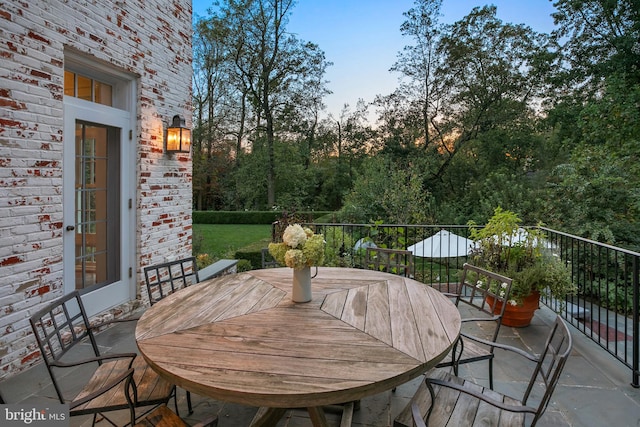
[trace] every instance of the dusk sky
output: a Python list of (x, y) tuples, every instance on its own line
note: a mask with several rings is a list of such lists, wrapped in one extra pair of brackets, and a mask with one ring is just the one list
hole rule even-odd
[[(327, 71), (326, 79), (333, 94), (325, 98), (328, 110), (337, 117), (344, 104), (348, 103), (353, 111), (359, 97), (370, 103), (377, 94), (389, 95), (397, 86), (399, 74), (388, 72), (405, 46), (413, 43), (412, 39), (401, 37), (400, 26), (405, 20), (403, 14), (414, 6), (414, 0), (299, 0), (291, 14), (288, 29), (300, 39), (316, 43), (325, 52), (326, 60), (334, 63)], [(441, 23), (452, 23), (464, 17), (475, 7), (493, 3), (497, 8), (497, 16), (504, 22), (527, 25), (536, 31), (549, 33), (553, 28), (553, 19), (551, 15), (555, 10), (551, 0), (443, 0)], [(205, 16), (213, 0), (193, 0), (193, 15)]]

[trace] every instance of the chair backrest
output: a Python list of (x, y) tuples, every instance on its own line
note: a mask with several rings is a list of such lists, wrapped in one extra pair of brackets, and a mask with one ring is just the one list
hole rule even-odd
[(486, 314), (488, 319), (495, 320), (497, 324), (492, 339), (494, 342), (497, 337), (502, 320), (505, 308), (508, 303), (511, 290), (512, 279), (502, 275), (465, 263), (461, 275), (456, 292), (456, 298), (455, 303), (458, 307), (460, 303), (464, 303)]
[(558, 315), (547, 338), (544, 350), (540, 355), (537, 363), (522, 401), (525, 405), (536, 383), (541, 379), (545, 390), (538, 407), (532, 423), (533, 426), (543, 414), (547, 407), (551, 397), (559, 380), (560, 376), (573, 347), (572, 338), (568, 327), (565, 321)]
[(380, 248), (374, 247), (368, 247), (366, 250), (366, 268), (395, 274), (407, 277), (411, 277), (413, 274), (413, 256), (412, 252), (405, 250)]
[(263, 248), (261, 251), (261, 265), (263, 269), (266, 268), (273, 268), (278, 267), (278, 264), (269, 252), (268, 248)]
[(509, 300), (512, 282), (511, 278), (465, 263), (463, 267), (462, 271), (456, 292), (456, 305), (464, 303), (473, 307), (490, 315), (502, 315)]
[(190, 257), (145, 267), (144, 272), (150, 305), (152, 305), (176, 291), (183, 288), (197, 283), (200, 281), (195, 257)]
[(61, 403), (66, 403), (56, 377), (52, 369), (52, 364), (62, 359), (75, 345), (88, 338), (95, 357), (100, 356), (100, 352), (90, 327), (89, 320), (80, 295), (78, 291), (74, 291), (56, 300), (32, 315), (30, 321), (36, 340), (52, 381)]

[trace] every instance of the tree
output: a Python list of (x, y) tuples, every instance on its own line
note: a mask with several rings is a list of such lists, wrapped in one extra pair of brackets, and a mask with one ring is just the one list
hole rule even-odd
[(342, 220), (358, 223), (380, 220), (384, 222), (403, 224), (421, 224), (433, 222), (434, 218), (430, 215), (433, 202), (430, 193), (422, 189), (422, 179), (417, 171), (421, 169), (395, 163), (389, 156), (378, 155), (366, 159), (363, 165), (362, 172), (356, 177), (352, 191), (346, 196), (344, 205), (340, 214)]
[[(228, 51), (225, 44), (227, 29), (215, 16), (208, 20), (200, 20), (194, 24), (193, 51), (193, 95), (194, 117), (193, 148), (193, 176), (194, 198), (198, 209), (208, 209), (221, 205), (214, 203), (214, 199), (221, 200), (221, 183), (228, 169), (227, 160), (232, 154), (233, 142), (227, 139), (237, 115), (234, 108), (236, 92), (233, 85), (227, 84), (232, 78), (228, 61)], [(236, 147), (235, 158), (239, 154)]]
[(541, 82), (541, 76), (534, 74), (531, 63), (545, 40), (524, 25), (504, 24), (496, 16), (496, 6), (479, 8), (474, 8), (472, 12), (460, 21), (455, 23), (443, 38), (440, 48), (445, 56), (444, 64), (438, 71), (438, 77), (443, 79), (447, 92), (447, 98), (442, 108), (441, 128), (448, 131), (438, 149), (444, 154), (442, 163), (433, 177), (440, 178), (457, 152), (466, 144), (485, 132), (507, 128), (530, 117)]
[(316, 46), (303, 43), (285, 30), (288, 18), (294, 5), (294, 0), (227, 0), (219, 5), (224, 19), (232, 30), (229, 36), (232, 56), (237, 73), (251, 97), (252, 105), (256, 113), (258, 130), (266, 136), (255, 140), (264, 141), (266, 152), (267, 205), (274, 205), (276, 200), (275, 188), (276, 180), (275, 149), (274, 145), (277, 131), (276, 120), (291, 99), (296, 82), (307, 77), (312, 69), (317, 70), (317, 58), (323, 55)]
[(375, 133), (369, 125), (367, 119), (368, 111), (368, 107), (362, 98), (357, 101), (356, 108), (352, 110), (349, 104), (344, 105), (337, 119), (330, 115), (329, 120), (335, 122), (336, 131), (335, 146), (332, 150), (338, 157), (338, 162), (341, 167), (346, 163), (348, 171), (349, 178), (353, 180), (353, 171), (359, 160), (365, 157), (370, 149), (370, 144)]
[(640, 247), (640, 224), (638, 220), (640, 213), (640, 168), (637, 157), (640, 150), (640, 94), (640, 85), (630, 86), (614, 76), (609, 76), (603, 96), (591, 100), (579, 109), (576, 122), (565, 126), (574, 126), (576, 130), (567, 146), (571, 147), (571, 159), (555, 169), (550, 183), (555, 204), (548, 207), (547, 214), (566, 229), (594, 240), (636, 248)]
[(589, 86), (592, 90), (599, 88), (603, 78), (614, 74), (622, 77), (631, 84), (640, 84), (640, 2), (636, 0), (558, 0), (554, 4), (558, 11), (554, 15), (554, 21), (557, 26), (553, 33), (555, 40), (563, 46), (558, 52), (558, 66), (562, 66), (563, 77), (570, 87), (583, 86), (582, 90)]
[(559, 46), (557, 54), (557, 68), (561, 71), (554, 75), (558, 95), (550, 106), (549, 123), (554, 126), (556, 146), (562, 146), (571, 157), (556, 168), (549, 183), (556, 205), (547, 207), (547, 215), (569, 230), (593, 239), (635, 248), (640, 247), (638, 215), (640, 211), (640, 171), (636, 156), (640, 149), (640, 43), (640, 5), (637, 0), (560, 0), (555, 3), (559, 11), (553, 16), (559, 27), (553, 34)]
[(398, 55), (398, 59), (391, 69), (401, 73), (400, 86), (395, 94), (403, 99), (407, 99), (412, 105), (408, 108), (415, 108), (420, 121), (419, 126), (422, 134), (417, 136), (422, 139), (425, 148), (431, 144), (432, 135), (431, 128), (437, 129), (436, 119), (440, 110), (439, 106), (442, 99), (442, 89), (441, 82), (436, 76), (436, 70), (442, 67), (444, 58), (438, 48), (444, 28), (438, 21), (443, 0), (416, 0), (416, 7), (403, 14), (407, 19), (401, 26), (400, 30), (403, 36), (411, 37), (415, 44), (406, 46), (403, 51)]
[(313, 152), (317, 149), (316, 144), (317, 133), (320, 122), (320, 114), (326, 107), (322, 98), (332, 93), (327, 87), (327, 83), (324, 79), (327, 67), (331, 66), (332, 62), (327, 62), (323, 53), (316, 44), (306, 43), (305, 48), (308, 57), (306, 71), (298, 80), (293, 82), (291, 87), (292, 95), (282, 117), (283, 127), (301, 135), (301, 151), (303, 155), (305, 169), (310, 166)]

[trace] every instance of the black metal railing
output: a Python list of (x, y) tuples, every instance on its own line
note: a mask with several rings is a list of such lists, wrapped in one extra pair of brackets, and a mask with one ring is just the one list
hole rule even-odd
[[(542, 296), (542, 302), (560, 314), (576, 328), (630, 369), (632, 373), (632, 386), (640, 388), (640, 329), (640, 286), (639, 279), (640, 253), (600, 243), (547, 228), (541, 227), (547, 237), (546, 245), (570, 267), (574, 283), (578, 289), (577, 294), (567, 296), (563, 302), (547, 296)], [(421, 255), (414, 258), (414, 279), (430, 285), (437, 285), (442, 291), (452, 288), (467, 257), (459, 254), (461, 238), (469, 238), (469, 227), (459, 225), (422, 225), (315, 223), (306, 225), (323, 234), (327, 243), (325, 265), (352, 267), (364, 267), (366, 246), (371, 245), (393, 249), (404, 249), (423, 242)], [(444, 238), (448, 239), (441, 245), (432, 239), (441, 230), (449, 231)], [(444, 253), (437, 250), (447, 248)]]
[(545, 228), (541, 228), (547, 235), (554, 249), (571, 268), (573, 280), (578, 288), (577, 294), (567, 296), (564, 302), (543, 299), (544, 303), (560, 313), (578, 329), (600, 346), (632, 370), (632, 385), (639, 388), (640, 343), (640, 308), (639, 300), (640, 284), (639, 279), (640, 253), (578, 237), (565, 233)]

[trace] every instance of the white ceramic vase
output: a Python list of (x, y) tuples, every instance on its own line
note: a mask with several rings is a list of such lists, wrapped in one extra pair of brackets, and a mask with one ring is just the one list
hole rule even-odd
[(306, 267), (293, 269), (293, 278), (292, 301), (298, 303), (302, 303), (311, 301), (312, 297), (311, 286), (311, 276), (310, 267)]

